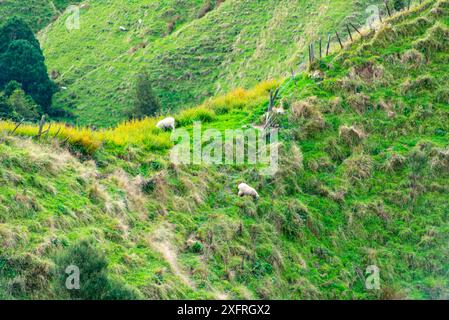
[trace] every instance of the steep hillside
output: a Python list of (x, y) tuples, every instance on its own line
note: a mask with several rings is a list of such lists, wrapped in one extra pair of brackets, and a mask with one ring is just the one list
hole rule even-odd
[(369, 3), (378, 3), (378, 1), (343, 0), (333, 1), (273, 0), (265, 1), (229, 0), (220, 2), (199, 0), (191, 1), (114, 1), (90, 1), (88, 7), (81, 10), (81, 29), (69, 31), (65, 28), (66, 15), (62, 17), (40, 36), (50, 70), (57, 70), (62, 75), (58, 80), (62, 86), (68, 87), (57, 96), (56, 104), (73, 109), (79, 124), (112, 125), (124, 119), (132, 104), (132, 88), (136, 74), (142, 67), (148, 70), (157, 93), (161, 99), (165, 110), (178, 110), (202, 101), (207, 97), (241, 86), (253, 85), (262, 80), (281, 75), (291, 68), (297, 69), (303, 60), (305, 48), (312, 38), (316, 39), (321, 35), (325, 38), (333, 28), (340, 27), (346, 18), (357, 24), (364, 22), (367, 17), (365, 10)]
[[(249, 91), (237, 90), (175, 115), (179, 128), (192, 129), (193, 120), (202, 120), (203, 129), (240, 129), (251, 124), (258, 124), (267, 107), (269, 91), (277, 87), (287, 113), (276, 118), (280, 133), (280, 170), (273, 176), (263, 176), (255, 165), (175, 165), (169, 161), (170, 133), (155, 129), (156, 118), (124, 123), (114, 129), (94, 131), (54, 124), (40, 140), (26, 138), (36, 135), (38, 127), (0, 122), (0, 132), (15, 132), (4, 137), (0, 152), (0, 298), (68, 298), (70, 293), (63, 288), (64, 258), (79, 249), (79, 239), (88, 239), (107, 256), (109, 278), (124, 284), (127, 289), (116, 290), (114, 295), (156, 299), (185, 298), (267, 298), (300, 299), (449, 298), (449, 184), (449, 92), (447, 86), (449, 74), (449, 0), (429, 1), (384, 21), (377, 32), (366, 32), (361, 39), (345, 44), (345, 49), (314, 63), (308, 71), (283, 81), (263, 83)], [(365, 285), (366, 268), (373, 265), (380, 269), (380, 290), (368, 290)], [(258, 201), (237, 197), (237, 184), (243, 181), (253, 186), (261, 193)]]
[(21, 1), (13, 0), (2, 0), (0, 3), (0, 21), (4, 21), (11, 16), (17, 16), (22, 18), (36, 31), (37, 31), (43, 28), (49, 23), (57, 18), (68, 5), (79, 3), (81, 0), (19, 0)]

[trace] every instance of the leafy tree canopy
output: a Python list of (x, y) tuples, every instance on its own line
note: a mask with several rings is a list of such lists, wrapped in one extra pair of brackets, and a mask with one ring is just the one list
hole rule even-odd
[(28, 94), (40, 105), (47, 111), (51, 105), (52, 96), (56, 90), (56, 85), (48, 78), (47, 70), (42, 52), (33, 45), (27, 40), (15, 40), (10, 43), (8, 48), (4, 53), (0, 55), (0, 69), (2, 72), (0, 75), (0, 89), (13, 80), (21, 84), (24, 91)]
[(6, 23), (0, 28), (0, 54), (7, 50), (11, 42), (18, 40), (26, 40), (40, 52), (41, 52), (40, 46), (38, 41), (35, 37), (33, 32), (25, 21), (16, 17), (8, 19)]

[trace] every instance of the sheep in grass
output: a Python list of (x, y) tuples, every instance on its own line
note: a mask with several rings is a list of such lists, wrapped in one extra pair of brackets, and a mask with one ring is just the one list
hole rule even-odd
[(256, 200), (259, 198), (259, 195), (255, 189), (244, 183), (240, 183), (238, 186), (239, 191), (238, 194), (239, 197), (248, 196), (254, 197), (252, 198)]
[(167, 129), (175, 130), (175, 120), (173, 117), (169, 117), (162, 120), (157, 123), (156, 127), (162, 130), (169, 130)]

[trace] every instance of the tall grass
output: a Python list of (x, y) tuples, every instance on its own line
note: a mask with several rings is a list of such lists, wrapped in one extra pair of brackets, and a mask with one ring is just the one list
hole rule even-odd
[[(103, 144), (110, 144), (118, 146), (135, 145), (141, 145), (147, 149), (156, 150), (163, 150), (171, 147), (170, 132), (165, 132), (157, 128), (156, 125), (160, 118), (147, 118), (140, 120), (133, 120), (124, 122), (113, 128), (95, 131), (87, 127), (73, 127), (63, 123), (52, 123), (50, 130), (43, 137), (54, 137), (61, 141), (66, 141), (70, 144), (80, 148), (87, 153), (92, 154), (98, 150)], [(225, 95), (210, 99), (199, 106), (181, 111), (175, 116), (176, 122), (176, 126), (186, 126), (191, 124), (195, 121), (211, 122), (215, 120), (218, 114), (227, 113), (233, 109), (252, 108), (267, 100), (268, 92), (278, 86), (280, 82), (276, 80), (264, 81), (253, 88), (247, 90), (239, 88)], [(21, 124), (13, 134), (20, 136), (33, 137), (37, 135), (39, 127), (35, 124)], [(8, 134), (12, 132), (16, 126), (15, 122), (7, 121), (0, 121), (0, 131)], [(47, 125), (44, 130), (48, 128)]]

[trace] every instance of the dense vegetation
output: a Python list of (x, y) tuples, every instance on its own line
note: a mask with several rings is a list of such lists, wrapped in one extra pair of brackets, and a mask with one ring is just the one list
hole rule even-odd
[(44, 57), (38, 42), (29, 26), (20, 18), (13, 17), (7, 20), (0, 28), (0, 70), (3, 70), (0, 74), (0, 111), (2, 117), (19, 120), (25, 118), (28, 120), (35, 120), (39, 114), (46, 113), (55, 113), (51, 108), (53, 94), (56, 92), (56, 85), (49, 79)]
[[(307, 71), (280, 81), (264, 82), (250, 90), (237, 89), (174, 115), (179, 127), (191, 130), (193, 121), (202, 120), (203, 129), (237, 129), (260, 124), (267, 108), (269, 91), (279, 87), (279, 98), (287, 112), (276, 118), (280, 131), (280, 171), (273, 176), (262, 176), (255, 165), (182, 166), (170, 163), (168, 152), (172, 146), (170, 133), (155, 129), (156, 117), (122, 123), (114, 129), (93, 130), (53, 124), (48, 135), (32, 140), (39, 128), (33, 125), (22, 125), (12, 134), (3, 136), (0, 150), (0, 298), (14, 299), (47, 298), (154, 298), (267, 298), (302, 299), (449, 298), (449, 141), (449, 64), (449, 0), (428, 1), (383, 21), (377, 31), (365, 30), (361, 38), (344, 44), (344, 49), (313, 63)], [(64, 270), (68, 264), (77, 264), (85, 273), (83, 292), (71, 292), (64, 288)], [(366, 290), (365, 271), (368, 265), (378, 265), (381, 278), (381, 290)], [(237, 183), (248, 182), (261, 193), (258, 201), (237, 196)], [(16, 126), (10, 122), (0, 122), (0, 132), (11, 132)]]

